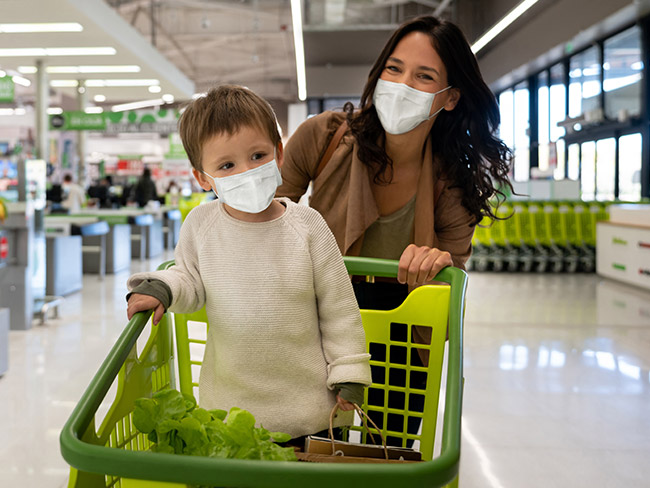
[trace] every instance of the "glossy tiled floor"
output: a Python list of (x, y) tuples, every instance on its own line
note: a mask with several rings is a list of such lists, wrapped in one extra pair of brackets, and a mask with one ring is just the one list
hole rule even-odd
[[(471, 273), (465, 336), (465, 387), (461, 481), (463, 488), (648, 487), (650, 482), (650, 306), (650, 293), (603, 280), (593, 275), (516, 275)], [(69, 296), (62, 307), (60, 319), (24, 332), (10, 332), (10, 370), (0, 381), (0, 487), (59, 488), (66, 485), (68, 470), (57, 449), (60, 429), (125, 323), (125, 282), (129, 272), (100, 279), (93, 275), (84, 276), (84, 291)], [(132, 271), (154, 269), (167, 255), (148, 262), (135, 260)]]

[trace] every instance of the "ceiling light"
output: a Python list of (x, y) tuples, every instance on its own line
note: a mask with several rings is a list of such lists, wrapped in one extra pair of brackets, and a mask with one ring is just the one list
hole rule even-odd
[(33, 74), (37, 73), (37, 68), (34, 66), (20, 66), (17, 69), (19, 73), (25, 74)]
[(14, 109), (14, 114), (17, 115), (24, 115), (26, 113), (26, 109), (21, 107)]
[(499, 34), (524, 13), (535, 4), (539, 0), (523, 0), (505, 16), (476, 41), (471, 47), (472, 50), (475, 54), (491, 41)]
[(137, 86), (141, 86), (158, 85), (160, 82), (156, 79), (107, 79), (103, 80), (99, 79), (90, 79), (86, 81), (86, 86), (91, 87), (118, 87)]
[(11, 115), (15, 114), (14, 113), (14, 109), (12, 108), (0, 108), (0, 116)]
[(16, 75), (11, 77), (14, 83), (27, 87), (31, 86), (31, 81), (28, 79), (21, 76)]
[(59, 22), (55, 23), (4, 23), (0, 24), (0, 32), (5, 33), (23, 33), (46, 32), (79, 32), (83, 31), (83, 26), (78, 23), (68, 23)]
[(159, 85), (151, 85), (153, 86), (149, 86), (148, 91), (151, 93), (160, 93), (162, 89)]
[(6, 76), (7, 73), (4, 70), (0, 70), (0, 78)]
[(96, 94), (98, 95), (95, 95), (93, 99), (94, 99), (95, 102), (103, 102), (106, 100), (106, 96), (101, 94)]
[(77, 87), (78, 85), (78, 81), (76, 80), (51, 80), (50, 82), (50, 86), (55, 87)]
[[(46, 69), (47, 73), (54, 74), (66, 74), (70, 73), (74, 74), (83, 73), (136, 73), (141, 71), (140, 66), (136, 65), (83, 65), (81, 66), (47, 66)], [(32, 74), (37, 72), (37, 68), (33, 66), (22, 66), (17, 69), (18, 71), (24, 74)]]
[(52, 115), (61, 114), (63, 113), (63, 109), (60, 107), (48, 107), (46, 111), (48, 115)]
[(96, 114), (103, 113), (103, 108), (101, 107), (91, 106), (93, 107), (87, 107), (84, 109), (85, 113), (90, 114)]
[(29, 57), (62, 56), (87, 55), (116, 55), (116, 50), (111, 47), (62, 47), (60, 48), (0, 48), (0, 57), (21, 57), (25, 56)]
[(194, 100), (200, 98), (204, 97), (208, 94), (205, 92), (200, 92), (202, 93), (197, 93), (193, 94), (191, 98)]
[(291, 8), (293, 28), (295, 57), (296, 61), (298, 93), (298, 98), (302, 101), (306, 100), (307, 95), (306, 86), (305, 60), (302, 25), (301, 0), (291, 0)]
[(162, 100), (166, 102), (167, 103), (173, 103), (174, 101), (174, 96), (170, 94), (165, 94), (163, 95), (162, 96)]
[(164, 100), (160, 98), (158, 99), (146, 100), (115, 105), (110, 109), (114, 112), (117, 112), (153, 106), (158, 106), (164, 104)]

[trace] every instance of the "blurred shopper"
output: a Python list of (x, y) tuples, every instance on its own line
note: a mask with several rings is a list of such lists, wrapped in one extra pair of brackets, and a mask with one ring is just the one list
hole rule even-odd
[(151, 177), (151, 172), (149, 168), (145, 168), (140, 178), (137, 183), (133, 188), (133, 199), (137, 204), (141, 208), (146, 206), (148, 202), (152, 200), (157, 201), (158, 199), (156, 186)]
[(81, 186), (74, 182), (71, 174), (67, 173), (64, 177), (62, 186), (63, 194), (63, 199), (60, 205), (69, 212), (67, 213), (75, 213), (80, 211), (86, 200), (86, 195), (84, 190)]

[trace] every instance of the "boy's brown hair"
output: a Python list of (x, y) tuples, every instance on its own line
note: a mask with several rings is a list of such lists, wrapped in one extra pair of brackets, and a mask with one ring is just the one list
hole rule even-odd
[(198, 171), (202, 171), (202, 147), (208, 138), (221, 133), (234, 134), (243, 127), (255, 126), (267, 132), (275, 147), (282, 141), (275, 114), (269, 103), (249, 89), (235, 85), (222, 85), (209, 90), (206, 95), (193, 100), (185, 109), (179, 120), (179, 132), (185, 150), (193, 167)]

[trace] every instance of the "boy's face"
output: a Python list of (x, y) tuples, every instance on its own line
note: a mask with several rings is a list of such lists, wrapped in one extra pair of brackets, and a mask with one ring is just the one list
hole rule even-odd
[[(206, 140), (202, 148), (202, 168), (204, 172), (213, 177), (218, 178), (234, 175), (256, 168), (275, 159), (279, 169), (283, 161), (283, 150), (281, 142), (276, 149), (265, 131), (255, 126), (245, 126), (232, 135), (225, 133), (217, 134)], [(213, 190), (211, 179), (196, 169), (192, 169), (193, 174), (200, 186), (206, 191)]]

